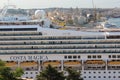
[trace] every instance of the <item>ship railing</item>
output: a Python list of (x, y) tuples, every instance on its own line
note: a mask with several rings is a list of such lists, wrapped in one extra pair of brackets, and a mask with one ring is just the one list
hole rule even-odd
[[(19, 43), (15, 45), (11, 44), (10, 46), (11, 41), (9, 44), (10, 45), (3, 45), (5, 46), (1, 45), (0, 46), (0, 50), (16, 50), (29, 49), (101, 49), (105, 48), (108, 49), (112, 48), (112, 49), (116, 48), (120, 48), (120, 44), (73, 44), (71, 47), (71, 44), (66, 44), (68, 45), (63, 44), (57, 45), (43, 45), (35, 44), (37, 45), (34, 44), (30, 45), (26, 45), (25, 43), (22, 45), (23, 44), (19, 45), (18, 46)], [(5, 42), (1, 43), (1, 44), (5, 44), (3, 43)]]
[(89, 41), (75, 40), (45, 40), (40, 38), (42, 37), (38, 36), (2, 36), (1, 38), (0, 36), (0, 41), (1, 41), (5, 40), (9, 42), (10, 39), (11, 43), (13, 41), (14, 42), (15, 41), (19, 42), (23, 41), (27, 43), (27, 44), (31, 44), (29, 43), (34, 44), (38, 43), (41, 44), (45, 44), (43, 45), (47, 44), (45, 45), (55, 44), (59, 45), (60, 44), (119, 44), (120, 42), (120, 40), (111, 41), (113, 40), (109, 41), (110, 40), (106, 41), (102, 41), (101, 39), (101, 41), (97, 40), (99, 41), (95, 40), (91, 41), (87, 40)]
[(56, 49), (52, 50), (50, 49), (44, 50), (40, 49), (42, 50), (36, 49), (38, 50), (34, 49), (29, 49), (31, 50), (27, 49), (29, 50), (0, 50), (0, 54), (56, 54), (69, 53), (69, 54), (72, 53), (72, 54), (75, 53), (120, 53), (120, 49)]
[[(90, 44), (86, 45), (81, 44), (83, 45), (79, 44), (74, 45), (74, 43), (71, 47), (70, 44), (66, 45), (62, 44), (64, 45), (60, 44), (62, 45), (46, 45), (48, 46), (42, 45), (19, 45), (18, 47), (22, 47), (21, 46), (28, 48), (29, 47), (30, 48), (32, 47), (30, 46), (34, 46), (32, 48), (35, 49), (33, 48), (42, 49), (82, 49), (80, 48), (85, 49), (92, 49), (99, 48), (97, 49), (104, 48), (120, 48), (120, 44), (108, 44), (104, 45), (106, 44), (102, 44), (96, 45), (92, 44), (88, 45)], [(11, 46), (11, 48), (14, 47), (12, 48), (17, 48), (15, 46)]]
[(120, 70), (120, 65), (118, 66), (108, 66), (107, 69), (110, 70)]
[(42, 32), (32, 31), (15, 31), (13, 32), (9, 31), (5, 32), (7, 31), (1, 31), (0, 34), (0, 36), (28, 36), (32, 35), (30, 36), (35, 35), (40, 35), (41, 33)]
[(89, 42), (89, 44), (92, 43), (101, 43), (99, 42), (103, 43), (106, 42), (104, 43), (108, 42), (111, 43), (109, 42), (117, 41), (117, 39), (107, 39), (109, 40), (102, 39), (98, 40), (100, 39), (95, 40), (97, 39), (89, 39), (83, 40), (79, 38), (79, 35), (78, 37), (76, 36), (69, 37), (59, 36), (52, 36), (54, 37), (48, 36), (38, 36), (43, 34), (40, 32), (34, 32), (34, 31), (30, 33), (29, 31), (25, 32), (22, 33), (20, 32), (21, 33), (17, 32), (10, 32), (6, 33), (4, 32), (0, 32), (1, 33), (0, 36), (2, 36), (4, 40), (5, 39), (12, 39), (13, 38), (17, 40), (22, 40), (22, 38), (25, 40), (30, 40), (28, 39), (35, 40), (49, 40), (47, 41), (51, 40), (56, 41), (57, 40), (58, 41), (62, 40), (63, 41), (71, 41), (69, 40), (74, 41), (79, 41), (79, 42), (88, 44)]

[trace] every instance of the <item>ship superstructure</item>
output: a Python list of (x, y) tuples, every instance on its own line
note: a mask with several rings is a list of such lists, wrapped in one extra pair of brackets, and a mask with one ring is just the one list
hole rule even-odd
[(119, 80), (120, 78), (120, 74), (119, 76), (120, 70), (120, 31), (119, 29), (115, 30), (108, 30), (110, 29), (105, 30), (89, 31), (85, 31), (79, 30), (81, 31), (69, 30), (61, 30), (53, 28), (53, 25), (51, 29), (51, 25), (49, 20), (48, 23), (46, 19), (45, 19), (40, 19), (42, 20), (35, 21), (31, 21), (11, 22), (0, 22), (0, 59), (6, 61), (6, 66), (9, 67), (14, 70), (15, 68), (20, 67), (25, 71), (23, 76), (21, 77), (26, 78), (35, 79), (36, 75), (38, 75), (40, 71), (41, 71), (46, 68), (49, 64), (56, 68), (57, 69), (66, 73), (64, 70), (67, 68), (71, 68), (73, 69), (80, 70), (82, 73), (82, 77), (86, 80)]

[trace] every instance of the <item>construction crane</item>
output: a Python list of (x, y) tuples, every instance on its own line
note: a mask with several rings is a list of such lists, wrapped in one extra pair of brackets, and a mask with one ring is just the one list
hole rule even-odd
[(11, 7), (15, 8), (17, 6), (13, 5), (8, 5), (4, 6), (0, 15), (2, 17), (4, 17), (5, 16), (7, 11), (9, 7)]
[(17, 8), (16, 7), (15, 5), (9, 5), (9, 0), (8, 0), (8, 4), (4, 6), (1, 13), (0, 12), (0, 17), (4, 17), (6, 14), (9, 7)]

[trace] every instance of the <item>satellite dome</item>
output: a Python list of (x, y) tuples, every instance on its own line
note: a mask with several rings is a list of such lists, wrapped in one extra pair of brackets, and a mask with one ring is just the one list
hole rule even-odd
[(35, 13), (35, 17), (38, 18), (44, 18), (45, 16), (45, 11), (43, 10), (36, 10)]

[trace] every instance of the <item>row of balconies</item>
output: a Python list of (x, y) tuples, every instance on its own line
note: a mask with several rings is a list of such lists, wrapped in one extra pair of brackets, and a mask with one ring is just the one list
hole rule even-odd
[(1, 31), (0, 34), (0, 36), (3, 36), (1, 37), (6, 36), (26, 36), (39, 35), (41, 34), (41, 32), (33, 31), (16, 31), (18, 32), (13, 31), (9, 31), (5, 32)]
[[(42, 36), (38, 39), (45, 40), (56, 40), (60, 39), (58, 40), (63, 39), (103, 39), (106, 37), (102, 36), (83, 36), (85, 37), (77, 36), (66, 36), (62, 35), (64, 36)], [(34, 31), (28, 32), (30, 31), (23, 31), (25, 32), (18, 31), (10, 32), (8, 31), (7, 33), (3, 31), (1, 33), (0, 31), (0, 36), (26, 36), (35, 35), (33, 36), (37, 35), (41, 35), (42, 33), (41, 32), (37, 32), (36, 30), (36, 32)]]
[[(61, 36), (39, 36), (39, 38), (35, 38), (34, 36), (38, 37), (38, 35), (42, 35), (42, 33), (41, 32), (33, 31), (28, 32), (30, 31), (17, 31), (11, 32), (13, 31), (9, 32), (11, 31), (7, 31), (7, 34), (4, 30), (3, 32), (1, 28), (0, 36), (4, 37), (2, 38), (0, 38), (0, 40), (31, 40), (29, 39), (34, 40), (64, 40), (64, 39), (68, 40), (72, 40), (75, 39), (73, 40), (80, 39), (78, 40), (87, 39), (99, 39), (97, 40), (101, 39), (99, 40), (104, 39), (105, 39), (105, 36), (104, 35), (100, 36), (93, 36), (95, 35), (91, 36), (63, 36), (65, 35)], [(21, 23), (12, 23), (14, 24), (21, 25)], [(0, 23), (1, 24), (11, 24), (9, 23)], [(12, 30), (12, 28), (7, 28), (10, 29)], [(22, 22), (25, 24), (27, 23)], [(20, 27), (18, 30), (21, 29)], [(31, 24), (30, 22), (29, 24)], [(6, 27), (5, 29), (7, 29)], [(116, 42), (115, 40), (114, 42)], [(12, 37), (13, 36), (15, 37)], [(6, 37), (8, 38), (5, 38)], [(25, 37), (27, 38), (24, 38)]]
[(114, 49), (46, 49), (48, 50), (39, 49), (35, 50), (37, 49), (33, 49), (21, 50), (0, 50), (0, 54), (9, 54), (7, 53), (12, 54), (66, 54), (64, 53), (71, 54), (76, 54), (74, 53), (79, 54), (90, 53), (94, 54), (95, 53), (120, 53), (120, 49), (118, 48)]
[(103, 44), (93, 44), (95, 45), (91, 44), (77, 44), (69, 45), (71, 44), (66, 45), (62, 44), (64, 45), (60, 44), (62, 45), (46, 45), (48, 46), (42, 45), (9, 45), (5, 46), (4, 44), (4, 46), (0, 46), (0, 50), (21, 50), (25, 49), (23, 50), (28, 49), (103, 49), (104, 48), (109, 49), (113, 48), (112, 49), (116, 48), (120, 48), (120, 44), (105, 44), (107, 45)]
[(116, 44), (120, 44), (120, 40), (115, 42), (110, 41), (112, 42), (89, 42), (89, 39), (87, 43), (87, 40), (85, 44), (85, 41), (77, 40), (30, 40), (32, 39), (24, 40), (23, 38), (23, 41), (21, 36), (21, 40), (17, 40), (13, 38), (15, 40), (7, 40), (3, 39), (3, 37), (0, 38), (4, 40), (2, 41), (0, 41), (0, 45), (60, 45), (65, 44), (65, 45), (70, 44), (74, 45), (72, 44), (79, 44), (83, 45), (84, 44), (88, 45), (93, 44), (94, 47), (98, 47), (94, 45), (100, 44), (104, 44), (103, 48), (104, 47), (106, 47), (107, 46), (108, 48), (107, 44), (111, 44), (112, 45)]

